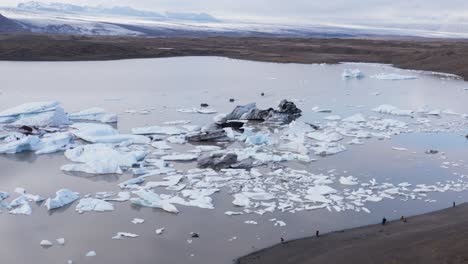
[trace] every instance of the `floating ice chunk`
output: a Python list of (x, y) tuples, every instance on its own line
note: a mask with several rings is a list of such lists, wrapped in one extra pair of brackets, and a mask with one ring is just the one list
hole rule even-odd
[(89, 145), (79, 146), (73, 149), (69, 149), (65, 152), (65, 156), (72, 161), (83, 163), (81, 164), (70, 164), (62, 166), (61, 169), (65, 171), (79, 171), (94, 174), (106, 174), (115, 173), (122, 174), (122, 167), (130, 167), (145, 157), (146, 153), (142, 151), (138, 151), (124, 152), (118, 151), (107, 145), (101, 144), (93, 144)]
[(252, 220), (248, 220), (243, 223), (249, 224), (256, 225), (259, 223), (257, 222)]
[(275, 220), (274, 222), (274, 226), (277, 226), (282, 227), (286, 226), (286, 223), (283, 221), (279, 220)]
[(435, 110), (434, 110), (427, 112), (427, 115), (440, 116), (441, 112), (442, 111), (437, 109)]
[(359, 113), (354, 115), (353, 115), (346, 118), (342, 120), (343, 122), (356, 123), (365, 123), (367, 121), (363, 115)]
[(182, 180), (183, 176), (179, 175), (174, 175), (172, 176), (168, 176), (163, 179), (166, 181), (152, 182), (148, 182), (145, 186), (146, 190), (147, 189), (158, 187), (167, 187), (176, 185)]
[(89, 251), (88, 254), (87, 252), (85, 256), (88, 257), (93, 257), (97, 255), (95, 251)]
[(59, 104), (57, 101), (49, 101), (45, 102), (38, 102), (26, 103), (0, 112), (0, 117), (18, 116), (20, 115), (38, 113), (55, 110), (56, 108)]
[(335, 143), (324, 142), (320, 142), (315, 145), (317, 146), (312, 147), (312, 151), (313, 149), (315, 151), (315, 155), (321, 156), (325, 156), (332, 155), (342, 152), (346, 150), (346, 147), (343, 145)]
[(68, 189), (62, 189), (56, 192), (56, 196), (53, 198), (48, 198), (45, 203), (45, 207), (49, 210), (51, 210), (62, 207), (69, 204), (74, 202), (75, 200), (79, 199), (79, 194)]
[(352, 176), (344, 177), (346, 176), (341, 176), (339, 180), (341, 184), (346, 185), (357, 185), (358, 183), (356, 178)]
[(447, 110), (443, 110), (442, 113), (449, 115), (461, 115), (460, 113), (454, 112), (454, 111), (450, 109), (445, 109)]
[(158, 228), (160, 229), (156, 229), (155, 232), (157, 235), (160, 235), (164, 232), (165, 228)]
[(307, 134), (307, 137), (310, 138), (321, 141), (332, 142), (334, 142), (342, 140), (343, 138), (341, 135), (335, 132), (322, 132), (316, 131)]
[(234, 198), (235, 198), (232, 203), (236, 206), (243, 207), (249, 207), (250, 203), (250, 199), (247, 197), (242, 193), (236, 193), (238, 194), (234, 194)]
[(93, 107), (88, 109), (73, 113), (69, 114), (69, 118), (72, 120), (79, 120), (96, 121), (104, 123), (113, 123), (117, 122), (117, 118), (118, 119), (116, 114), (110, 114), (106, 113), (104, 109), (96, 107)]
[(284, 143), (279, 145), (277, 148), (278, 150), (294, 152), (294, 153), (298, 153), (304, 155), (308, 154), (309, 150), (307, 148), (303, 143), (303, 142), (292, 141), (290, 142)]
[(416, 76), (404, 75), (392, 73), (382, 73), (375, 75), (371, 76), (371, 78), (382, 80), (406, 80), (417, 79), (417, 77)]
[(336, 121), (341, 120), (341, 116), (337, 115), (333, 115), (329, 116), (323, 118), (326, 120), (333, 121)]
[(201, 108), (197, 108), (196, 111), (197, 112), (201, 114), (213, 114), (217, 113), (217, 110), (216, 110), (212, 108), (207, 108), (203, 107)]
[(356, 78), (354, 79), (359, 79), (364, 78), (364, 74), (358, 69), (345, 69), (343, 73), (342, 72), (342, 77), (347, 79)]
[(392, 147), (393, 150), (402, 151), (407, 151), (408, 149), (407, 148), (399, 147)]
[(114, 143), (129, 142), (137, 144), (146, 144), (150, 143), (150, 139), (144, 136), (138, 135), (123, 134), (119, 134), (119, 132), (109, 125), (104, 124), (88, 123), (76, 123), (70, 126), (75, 129), (71, 131), (74, 135), (86, 141), (93, 143)]
[(324, 109), (317, 106), (316, 106), (312, 108), (312, 111), (319, 113), (330, 113), (333, 111), (330, 109)]
[(192, 154), (174, 154), (170, 155), (162, 156), (161, 159), (165, 161), (189, 161), (194, 160), (198, 158), (198, 155)]
[(43, 112), (32, 114), (24, 114), (18, 117), (19, 118), (10, 125), (15, 126), (19, 127), (21, 126), (38, 127), (58, 127), (64, 125), (69, 125), (70, 121), (63, 108), (57, 106), (55, 110), (51, 111)]
[(245, 141), (247, 144), (252, 145), (261, 145), (268, 144), (270, 143), (270, 139), (269, 136), (259, 132), (254, 135), (248, 136)]
[(123, 189), (130, 188), (131, 188), (139, 184), (144, 182), (146, 177), (142, 176), (134, 178), (133, 178), (123, 182), (119, 183), (119, 187)]
[(238, 215), (243, 215), (243, 212), (238, 212), (230, 211), (226, 211), (225, 214), (229, 216)]
[(177, 125), (188, 124), (192, 122), (188, 120), (175, 120), (173, 121), (167, 121), (163, 123), (166, 125)]
[(167, 126), (151, 126), (147, 127), (133, 128), (132, 131), (133, 134), (142, 135), (158, 134), (171, 135), (178, 135), (187, 133), (187, 131), (186, 130), (175, 127)]
[(138, 218), (134, 218), (131, 222), (134, 224), (141, 224), (145, 222), (145, 220), (143, 219)]
[(60, 151), (66, 150), (71, 142), (72, 138), (70, 134), (71, 133), (54, 133), (50, 134), (46, 134), (43, 138), (42, 137), (39, 143), (35, 148), (36, 151), (35, 154), (47, 154), (54, 153)]
[(270, 200), (275, 199), (275, 196), (265, 191), (260, 189), (261, 190), (255, 190), (255, 192), (242, 192), (241, 194), (246, 197), (253, 200), (266, 201)]
[(329, 203), (332, 201), (324, 195), (328, 195), (333, 194), (338, 192), (338, 191), (326, 185), (316, 185), (318, 186), (313, 186), (308, 188), (306, 197), (304, 198), (306, 199), (313, 202), (320, 203)]
[(162, 150), (167, 150), (172, 149), (172, 147), (168, 145), (165, 141), (155, 141), (157, 142), (153, 142), (151, 145), (155, 148)]
[(414, 113), (413, 112), (412, 110), (403, 110), (391, 105), (385, 104), (372, 109), (372, 111), (384, 114), (396, 115), (401, 116), (410, 116)]
[(59, 245), (65, 245), (66, 241), (65, 238), (57, 238), (56, 241)]
[(1, 145), (0, 146), (0, 154), (12, 154), (21, 152), (26, 151), (33, 151), (37, 149), (40, 143), (40, 140), (38, 136), (27, 136), (17, 140), (8, 142), (8, 143)]
[(150, 207), (163, 209), (165, 211), (173, 213), (177, 213), (179, 212), (176, 207), (167, 201), (163, 200), (159, 195), (151, 191), (145, 190), (139, 190), (132, 192), (135, 194), (140, 197), (138, 198), (134, 198), (130, 199), (131, 202), (138, 205)]
[(20, 196), (9, 203), (8, 208), (12, 208), (9, 212), (10, 214), (25, 215), (29, 215), (32, 213), (32, 209), (28, 202), (26, 197), (23, 195)]
[(109, 201), (124, 202), (129, 200), (131, 196), (129, 192), (119, 192), (117, 195), (117, 197), (107, 197), (102, 200)]
[(0, 201), (1, 201), (8, 198), (10, 196), (9, 193), (0, 191)]
[(75, 209), (76, 211), (80, 213), (93, 211), (100, 212), (109, 211), (113, 211), (114, 209), (113, 205), (110, 203), (103, 200), (92, 198), (82, 198), (79, 202)]
[(112, 239), (117, 240), (125, 238), (135, 238), (139, 236), (139, 235), (131, 233), (123, 232), (119, 232), (113, 237), (112, 238)]
[(361, 145), (365, 143), (361, 141), (357, 138), (356, 138), (352, 140), (347, 143), (347, 144), (352, 145)]
[(53, 243), (51, 241), (47, 240), (42, 240), (41, 242), (40, 240), (40, 245), (44, 247), (49, 247), (53, 246)]

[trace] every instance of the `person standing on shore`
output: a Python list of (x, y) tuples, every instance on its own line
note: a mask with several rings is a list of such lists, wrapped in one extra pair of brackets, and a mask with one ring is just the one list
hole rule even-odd
[(317, 230), (316, 233), (316, 237), (319, 237), (319, 230)]
[(384, 217), (382, 220), (382, 225), (385, 225), (387, 221), (388, 220)]

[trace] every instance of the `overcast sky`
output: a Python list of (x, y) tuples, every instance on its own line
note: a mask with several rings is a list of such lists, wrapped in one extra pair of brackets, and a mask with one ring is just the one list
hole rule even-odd
[[(368, 19), (389, 20), (393, 22), (404, 22), (436, 19), (441, 22), (448, 20), (468, 19), (468, 0), (63, 0), (51, 1), (35, 0), (39, 2), (60, 2), (84, 5), (127, 6), (161, 12), (167, 11), (198, 12), (203, 12), (222, 17), (267, 17), (285, 20), (323, 20), (341, 22), (339, 21)], [(15, 5), (20, 2), (26, 2), (19, 0), (0, 0), (1, 5)]]

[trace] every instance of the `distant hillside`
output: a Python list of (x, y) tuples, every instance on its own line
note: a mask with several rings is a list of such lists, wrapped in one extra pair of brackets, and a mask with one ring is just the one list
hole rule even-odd
[(5, 33), (22, 32), (26, 32), (27, 30), (19, 23), (15, 21), (9, 19), (0, 14), (0, 33)]

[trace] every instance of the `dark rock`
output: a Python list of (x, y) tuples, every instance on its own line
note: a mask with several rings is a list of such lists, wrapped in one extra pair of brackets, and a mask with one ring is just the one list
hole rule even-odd
[(428, 150), (424, 153), (429, 154), (436, 154), (440, 151), (431, 149), (429, 150)]
[(206, 154), (199, 157), (197, 161), (197, 166), (200, 168), (211, 168), (217, 170), (231, 168), (231, 166), (237, 163), (237, 155), (234, 153), (230, 153), (224, 154), (218, 153), (220, 154)]
[(302, 112), (292, 101), (282, 100), (277, 109), (269, 108), (265, 110), (261, 110), (257, 108), (255, 103), (248, 104), (243, 106), (237, 106), (231, 113), (226, 116), (225, 121), (236, 120), (266, 121), (270, 122), (289, 123), (294, 120), (300, 117)]
[(228, 139), (226, 133), (223, 129), (212, 129), (214, 130), (209, 130), (188, 135), (186, 137), (189, 142), (194, 142), (213, 141), (227, 141)]
[(229, 101), (230, 102), (234, 102), (236, 100), (234, 98), (230, 98)]
[(262, 92), (261, 95), (262, 96), (266, 95)]
[(206, 103), (201, 103), (200, 106), (203, 107), (207, 107), (210, 106)]
[(191, 232), (191, 234), (190, 234), (192, 238), (199, 238), (199, 234), (197, 233)]

